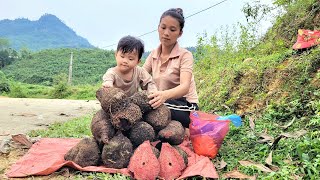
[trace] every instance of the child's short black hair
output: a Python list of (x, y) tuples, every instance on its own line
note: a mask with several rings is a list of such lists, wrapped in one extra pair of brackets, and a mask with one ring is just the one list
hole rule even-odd
[(136, 50), (138, 54), (139, 60), (141, 59), (142, 55), (144, 52), (144, 46), (143, 41), (135, 37), (131, 36), (125, 36), (119, 40), (117, 48), (117, 52), (120, 51), (123, 53), (130, 53)]

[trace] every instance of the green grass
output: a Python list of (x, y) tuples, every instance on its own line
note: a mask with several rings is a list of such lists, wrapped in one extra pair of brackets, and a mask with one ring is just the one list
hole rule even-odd
[(82, 138), (88, 136), (92, 136), (91, 132), (90, 125), (92, 119), (92, 115), (87, 115), (82, 117), (73, 119), (65, 122), (63, 123), (60, 122), (51, 124), (48, 128), (49, 129), (41, 130), (34, 130), (29, 133), (29, 136), (36, 137), (48, 137), (61, 138), (65, 137)]
[(130, 178), (126, 176), (120, 174), (116, 174), (100, 173), (95, 173), (97, 172), (91, 173), (83, 172), (79, 172), (79, 173), (75, 178), (75, 179), (80, 180), (86, 179), (91, 180), (130, 180)]
[[(301, 127), (301, 124), (306, 125), (307, 122), (296, 121), (286, 130), (284, 130), (278, 126), (276, 121), (271, 121), (266, 118), (260, 118), (255, 120), (255, 131), (251, 130), (249, 125), (247, 117), (244, 121), (244, 126), (237, 128), (232, 127), (225, 139), (223, 144), (216, 159), (220, 161), (222, 159), (228, 164), (226, 168), (219, 172), (220, 175), (233, 170), (237, 169), (241, 172), (248, 175), (259, 175), (259, 178), (266, 179), (291, 179), (295, 176), (302, 178), (315, 179), (320, 175), (316, 169), (319, 169), (320, 155), (319, 157), (320, 149), (319, 137), (312, 137), (312, 134), (320, 130), (308, 130), (306, 135), (296, 138), (282, 138), (274, 149), (267, 143), (259, 143), (260, 138), (258, 134), (259, 133), (267, 132), (267, 134), (275, 138), (284, 132), (294, 132), (306, 128), (305, 126)], [(239, 164), (239, 160), (249, 160), (257, 163), (266, 164), (265, 161), (271, 151), (273, 151), (272, 164), (278, 166), (280, 170), (270, 173), (266, 173), (254, 167), (244, 167)]]
[[(220, 178), (225, 173), (236, 170), (248, 175), (258, 175), (258, 179), (315, 179), (319, 178), (320, 146), (319, 142), (320, 108), (319, 104), (320, 92), (319, 74), (320, 62), (320, 48), (316, 47), (302, 53), (298, 53), (286, 48), (280, 47), (276, 51), (266, 52), (262, 49), (251, 49), (250, 56), (242, 53), (246, 51), (232, 51), (229, 47), (237, 47), (230, 42), (223, 45), (223, 37), (212, 37), (207, 43), (201, 42), (198, 47), (201, 51), (194, 57), (198, 57), (194, 70), (201, 110), (209, 112), (215, 112), (221, 115), (236, 113), (244, 115), (244, 126), (237, 128), (231, 128), (223, 144), (215, 161), (224, 160), (228, 165), (223, 170), (219, 170)], [(266, 133), (274, 138), (278, 137), (282, 133), (292, 133), (304, 129), (308, 133), (298, 138), (282, 138), (275, 148), (267, 143), (260, 143), (259, 133)], [(270, 173), (263, 172), (254, 166), (248, 167), (242, 166), (238, 161), (247, 160), (266, 165), (265, 161), (272, 150), (273, 154), (272, 164), (280, 169)], [(255, 131), (249, 128), (249, 116), (255, 117)], [(280, 128), (288, 123), (295, 119), (294, 123), (286, 129)], [(276, 47), (278, 39), (273, 39), (271, 43)], [(217, 40), (223, 46), (217, 46)]]
[(4, 92), (0, 93), (2, 96), (6, 96), (14, 98), (36, 98), (53, 99), (57, 98), (57, 99), (61, 98), (66, 99), (92, 100), (96, 99), (95, 94), (98, 89), (99, 89), (100, 85), (100, 83), (98, 83), (94, 85), (84, 85), (70, 86), (66, 84), (60, 84), (56, 86), (47, 86), (41, 85), (29, 84), (18, 82), (11, 81), (9, 82), (10, 92)]

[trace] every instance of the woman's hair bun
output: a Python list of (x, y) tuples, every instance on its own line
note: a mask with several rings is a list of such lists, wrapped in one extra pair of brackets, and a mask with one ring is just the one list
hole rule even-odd
[(184, 17), (183, 14), (183, 10), (180, 8), (176, 8), (176, 12), (182, 16), (183, 17)]

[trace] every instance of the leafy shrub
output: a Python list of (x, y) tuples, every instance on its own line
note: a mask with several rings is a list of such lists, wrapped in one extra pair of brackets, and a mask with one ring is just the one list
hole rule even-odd
[(67, 98), (74, 99), (87, 99), (93, 100), (91, 99), (96, 99), (96, 92), (101, 86), (101, 84), (99, 83), (95, 85), (84, 85), (72, 86), (71, 91), (72, 89), (72, 94)]
[(5, 92), (9, 92), (10, 90), (9, 82), (8, 81), (5, 75), (1, 70), (0, 73), (0, 93)]
[(11, 86), (9, 95), (10, 97), (19, 98), (26, 98), (27, 96), (26, 88), (25, 87), (20, 84), (22, 83), (12, 82), (11, 81), (10, 88)]
[(68, 76), (66, 74), (62, 73), (54, 77), (53, 83), (54, 83), (53, 89), (50, 94), (51, 94), (51, 97), (61, 99), (66, 97), (70, 95), (71, 93), (70, 86), (67, 81)]

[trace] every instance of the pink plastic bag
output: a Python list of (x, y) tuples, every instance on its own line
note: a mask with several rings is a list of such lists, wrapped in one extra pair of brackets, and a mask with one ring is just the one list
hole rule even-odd
[(194, 111), (190, 113), (190, 119), (191, 121), (189, 126), (190, 132), (190, 138), (195, 152), (199, 155), (207, 156), (211, 158), (215, 158), (227, 133), (228, 133), (229, 129), (230, 120), (218, 120), (222, 116), (211, 114), (206, 113), (199, 111)]

